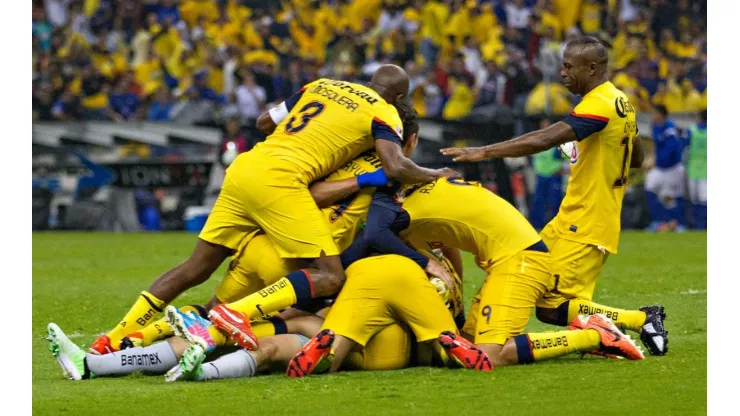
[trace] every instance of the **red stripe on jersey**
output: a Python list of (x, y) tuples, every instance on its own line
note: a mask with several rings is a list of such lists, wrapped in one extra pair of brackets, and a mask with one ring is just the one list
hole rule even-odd
[(606, 122), (608, 123), (610, 118), (601, 116), (588, 114), (580, 114), (573, 112), (570, 115), (581, 118), (590, 119)]

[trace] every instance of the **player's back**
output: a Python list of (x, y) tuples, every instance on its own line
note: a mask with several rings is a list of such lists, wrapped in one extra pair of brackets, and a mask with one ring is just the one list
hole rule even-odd
[[(621, 210), (637, 128), (634, 109), (624, 93), (618, 89), (610, 82), (605, 82), (584, 96), (582, 101), (567, 120), (579, 137), (577, 160), (571, 162), (571, 173), (566, 193), (554, 222), (558, 234), (566, 239), (601, 246), (611, 252), (616, 253), (619, 239)], [(580, 128), (587, 132), (598, 128), (601, 130), (581, 138)]]
[(520, 212), (506, 201), (484, 188), (478, 183), (446, 178), (441, 178), (417, 189), (405, 199), (403, 206), (410, 216), (410, 225), (400, 235), (418, 249), (435, 249), (444, 246), (456, 248), (473, 253), (482, 268), (487, 269), (498, 263), (507, 259), (540, 241), (539, 235)]
[(396, 109), (368, 87), (358, 84), (328, 79), (320, 79), (304, 86), (291, 100), (292, 107), (287, 115), (278, 125), (273, 133), (263, 142), (254, 147), (253, 152), (271, 157), (272, 161), (277, 161), (288, 169), (296, 172), (297, 180), (306, 184), (330, 174), (365, 151), (374, 147), (373, 130), (380, 123), (402, 135), (402, 125)]

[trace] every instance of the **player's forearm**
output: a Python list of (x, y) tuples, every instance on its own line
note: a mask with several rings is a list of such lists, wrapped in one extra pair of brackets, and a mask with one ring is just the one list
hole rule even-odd
[(517, 157), (530, 156), (547, 150), (559, 145), (576, 140), (577, 137), (572, 127), (566, 122), (560, 121), (544, 129), (534, 131), (513, 139), (484, 147), (485, 154), (485, 158)]
[(355, 177), (334, 181), (322, 181), (314, 183), (309, 189), (310, 192), (316, 203), (319, 208), (325, 208), (333, 204), (338, 201), (348, 197), (359, 191), (360, 188), (356, 177)]
[(533, 155), (547, 150), (553, 147), (547, 139), (543, 136), (542, 131), (535, 131), (507, 141), (486, 146), (484, 148), (486, 158), (520, 157)]
[(394, 180), (403, 184), (414, 184), (430, 182), (439, 178), (440, 176), (439, 171), (418, 166), (410, 159), (403, 157), (393, 163), (389, 163), (385, 168), (386, 173), (389, 178)]

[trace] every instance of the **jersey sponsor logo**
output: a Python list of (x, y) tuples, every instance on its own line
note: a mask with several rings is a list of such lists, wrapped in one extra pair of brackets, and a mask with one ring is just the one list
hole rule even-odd
[(635, 113), (635, 109), (629, 101), (623, 97), (619, 97), (615, 99), (615, 108), (616, 112), (620, 118), (625, 118), (630, 113)]
[(162, 363), (161, 359), (158, 357), (158, 353), (146, 354), (125, 354), (125, 353), (121, 355), (121, 366), (151, 366)]
[(355, 95), (373, 105), (379, 100), (368, 93), (364, 91), (359, 90), (355, 90), (351, 85), (342, 81), (327, 80), (323, 81), (319, 81), (319, 85), (323, 85), (332, 86), (336, 87), (353, 95)]

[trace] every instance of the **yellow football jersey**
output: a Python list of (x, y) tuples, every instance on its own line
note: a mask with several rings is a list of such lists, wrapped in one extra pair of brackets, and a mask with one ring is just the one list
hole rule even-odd
[(629, 171), (634, 139), (638, 132), (634, 107), (623, 92), (618, 89), (610, 82), (605, 82), (588, 93), (564, 121), (572, 127), (578, 140), (577, 147), (577, 158), (571, 160), (571, 172), (566, 193), (557, 215), (553, 220), (558, 235), (564, 239), (603, 247), (611, 253), (617, 253), (620, 229), (620, 215)]
[[(330, 224), (333, 238), (341, 252), (350, 246), (366, 218), (375, 188), (366, 188), (322, 210)], [(365, 173), (372, 172), (382, 167), (382, 163), (376, 152), (372, 151), (361, 155), (343, 166), (328, 176), (325, 180), (330, 181), (342, 180)]]
[(410, 226), (399, 235), (418, 249), (437, 249), (445, 246), (467, 251), (475, 255), (479, 266), (486, 270), (540, 241), (540, 237), (522, 214), (508, 202), (474, 182), (468, 182), (457, 179), (442, 178), (418, 188), (405, 199), (403, 206), (410, 216)]
[(253, 152), (270, 157), (271, 161), (282, 163), (284, 167), (296, 173), (296, 180), (306, 185), (333, 172), (362, 153), (374, 147), (374, 140), (381, 139), (402, 143), (403, 134), (402, 123), (396, 109), (377, 94), (374, 90), (359, 84), (322, 78), (305, 86), (285, 102), (289, 114), (279, 124), (271, 135), (263, 142), (254, 147)]

